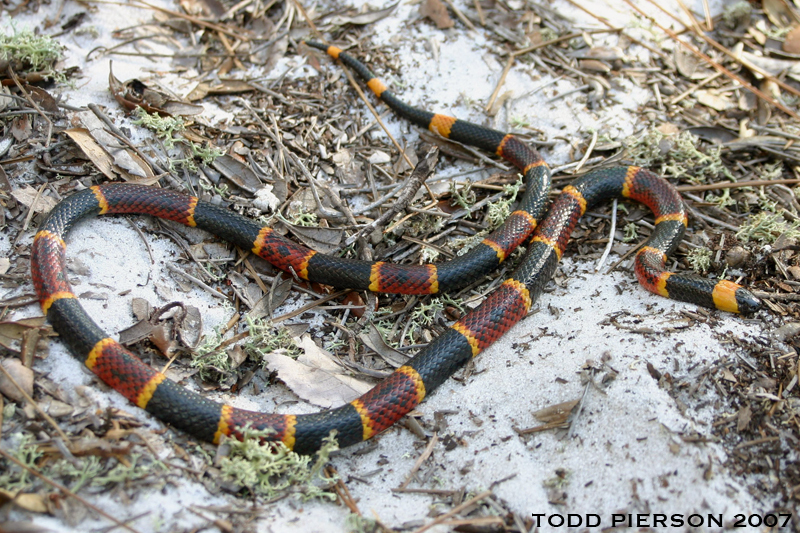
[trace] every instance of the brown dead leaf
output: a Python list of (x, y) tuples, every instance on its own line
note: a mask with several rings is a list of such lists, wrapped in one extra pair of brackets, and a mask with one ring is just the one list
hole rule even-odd
[(8, 321), (0, 322), (0, 345), (8, 349), (13, 350), (15, 344), (20, 345), (24, 340), (26, 332), (33, 328), (39, 328), (45, 325), (45, 316), (40, 316), (14, 321)]
[(24, 187), (12, 190), (11, 193), (15, 200), (21, 204), (24, 205), (35, 212), (44, 214), (49, 213), (52, 208), (58, 203), (57, 200), (44, 194), (39, 195), (37, 190), (29, 185), (25, 185)]
[(64, 131), (79, 147), (88, 158), (105, 176), (111, 180), (117, 180), (118, 176), (115, 172), (110, 156), (105, 152), (100, 144), (94, 140), (88, 130), (84, 128), (74, 128)]
[(212, 82), (200, 82), (194, 88), (186, 97), (187, 101), (194, 102), (200, 100), (209, 95), (223, 95), (238, 94), (255, 91), (255, 89), (252, 85), (242, 80), (230, 79), (224, 79)]
[(746, 429), (750, 422), (752, 417), (752, 412), (749, 403), (739, 410), (737, 417), (737, 431), (741, 432)]
[[(0, 363), (6, 371), (16, 383), (30, 398), (33, 394), (33, 387), (34, 375), (32, 370), (24, 366), (19, 359), (12, 357), (0, 361)], [(18, 388), (4, 373), (0, 372), (0, 393), (10, 399), (21, 402), (25, 399)]]
[(346, 374), (344, 369), (334, 362), (331, 355), (317, 346), (308, 334), (302, 336), (300, 346), (304, 353), (295, 360), (279, 352), (273, 352), (263, 356), (267, 367), (277, 372), (278, 377), (298, 396), (304, 400), (323, 408), (330, 408), (342, 405), (360, 396), (372, 388), (371, 384), (356, 379)]
[(227, 154), (225, 154), (213, 160), (212, 167), (217, 170), (227, 179), (242, 189), (253, 194), (262, 189), (263, 185), (251, 168), (247, 165), (235, 158)]
[(343, 230), (336, 228), (310, 227), (293, 225), (284, 222), (284, 225), (306, 246), (318, 252), (327, 254), (334, 253), (339, 249), (344, 234)]
[(420, 4), (419, 13), (422, 17), (426, 17), (432, 20), (436, 25), (438, 29), (446, 29), (454, 26), (454, 21), (450, 16), (444, 3), (440, 0), (425, 0)]
[(792, 54), (800, 54), (800, 25), (798, 25), (789, 32), (786, 36), (782, 47), (784, 52)]
[(564, 424), (573, 410), (578, 404), (580, 400), (573, 400), (549, 406), (533, 413), (534, 417), (543, 422), (550, 424)]
[(377, 327), (370, 323), (367, 331), (363, 331), (358, 335), (360, 340), (368, 347), (374, 351), (386, 362), (396, 368), (397, 368), (408, 362), (409, 356), (393, 348), (387, 344)]
[(18, 507), (27, 511), (38, 513), (47, 513), (48, 511), (44, 497), (38, 494), (22, 493), (17, 493), (3, 489), (0, 489), (0, 495), (4, 499), (11, 501)]
[(699, 90), (694, 93), (698, 102), (717, 111), (722, 111), (733, 108), (737, 105), (727, 96), (722, 96), (711, 90)]

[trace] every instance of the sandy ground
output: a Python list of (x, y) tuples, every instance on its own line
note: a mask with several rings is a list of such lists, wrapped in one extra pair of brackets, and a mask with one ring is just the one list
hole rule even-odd
[[(729, 339), (758, 342), (768, 335), (756, 322), (715, 312), (708, 320), (692, 320), (684, 313), (697, 307), (656, 298), (638, 287), (629, 273), (595, 273), (593, 263), (567, 261), (533, 313), (477, 360), (475, 370), (466, 380), (449, 380), (417, 409), (427, 421), (440, 411), (457, 445), (447, 452), (443, 439), (434, 451), (433, 465), (422, 468), (429, 488), (465, 489), (474, 494), (488, 488), (521, 516), (539, 513), (596, 513), (607, 528), (614, 513), (714, 514), (731, 523), (736, 513), (766, 513), (772, 503), (754, 498), (746, 487), (755, 480), (733, 476), (725, 467), (726, 452), (718, 445), (681, 439), (693, 435), (710, 437), (717, 393), (707, 383), (678, 401), (667, 393), (648, 372), (647, 363), (690, 385), (699, 383), (710, 364), (743, 356)], [(102, 293), (106, 299), (82, 299), (89, 313), (111, 334), (131, 325), (130, 299), (137, 295), (159, 305), (177, 299), (201, 308), (207, 329), (226, 321), (231, 313), (199, 289), (183, 293), (163, 264), (175, 260), (180, 251), (167, 239), (149, 237), (154, 263), (137, 233), (123, 220), (103, 220), (79, 226), (68, 240), (69, 257), (89, 267), (74, 292)], [(457, 27), (444, 33), (417, 21), (416, 5), (401, 4), (392, 16), (372, 26), (373, 42), (392, 44), (403, 64), (400, 96), (410, 103), (483, 123), (482, 113), (463, 105), (466, 99), (486, 103), (502, 69), (483, 33)], [(513, 93), (492, 125), (506, 130), (511, 119), (522, 118), (561, 141), (544, 155), (552, 165), (567, 162), (569, 146), (563, 139), (597, 130), (617, 140), (642, 128), (633, 112), (653, 95), (624, 78), (614, 92), (619, 103), (592, 111), (571, 98), (545, 103), (553, 95), (574, 88), (570, 80), (553, 81), (532, 67), (518, 65), (511, 71), (504, 89)], [(424, 445), (406, 429), (392, 428), (372, 446), (358, 446), (341, 452), (333, 461), (365, 515), (397, 528), (423, 524), (436, 499), (426, 494), (395, 494)], [(130, 503), (108, 494), (85, 494), (91, 501), (118, 518), (152, 512), (132, 524), (141, 532), (181, 531), (207, 523), (185, 509), (188, 505), (247, 505), (186, 478), (151, 493), (144, 491)], [(65, 92), (73, 106), (94, 102), (116, 109), (107, 91), (107, 58), (85, 61), (86, 50), (111, 40), (110, 31), (151, 19), (148, 10), (98, 3), (90, 21), (100, 36), (66, 37), (70, 63), (83, 66), (80, 90)], [(348, 510), (332, 503), (285, 500), (262, 507), (255, 531), (344, 531)], [(539, 425), (532, 413), (547, 406), (584, 397), (583, 409), (569, 432), (542, 432), (523, 439), (511, 428)], [(52, 343), (49, 358), (36, 366), (67, 391), (96, 382), (56, 341)], [(111, 405), (127, 410), (155, 429), (162, 425), (103, 386), (85, 387), (99, 408)], [(134, 57), (116, 57), (113, 70), (122, 80), (169, 68)], [(616, 0), (583, 3), (620, 25), (632, 25), (629, 7)], [(278, 391), (277, 395), (219, 397), (236, 405), (271, 411), (290, 393)], [(54, 531), (89, 531), (108, 522), (88, 520), (76, 528), (40, 515), (33, 521)], [(300, 57), (289, 54), (272, 75), (290, 67), (297, 76), (317, 75)], [(557, 0), (549, 7), (591, 28), (598, 24), (567, 3)], [(15, 23), (34, 26), (38, 17), (54, 16), (57, 5), (44, 5), (35, 17), (23, 16)], [(395, 134), (412, 140), (417, 133), (404, 122), (389, 119)], [(555, 479), (564, 504), (550, 504)], [(0, 237), (0, 256), (9, 254), (9, 239)], [(82, 8), (78, 4), (66, 2), (64, 17)], [(12, 319), (39, 312), (31, 307), (13, 314)], [(614, 45), (616, 36), (596, 38)], [(170, 85), (174, 79), (162, 75), (160, 82)], [(7, 15), (0, 21), (7, 31), (10, 22)], [(587, 387), (587, 374), (599, 384)], [(323, 60), (325, 71), (337, 67)], [(455, 165), (451, 173), (469, 168)], [(314, 408), (293, 406), (306, 413)], [(441, 525), (430, 531), (450, 531)], [(663, 333), (640, 333), (647, 328)]]

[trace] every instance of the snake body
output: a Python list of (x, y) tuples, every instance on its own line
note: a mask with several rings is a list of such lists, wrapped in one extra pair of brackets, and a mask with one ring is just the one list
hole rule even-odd
[[(341, 448), (368, 439), (395, 424), (466, 362), (492, 344), (527, 314), (553, 273), (580, 216), (594, 204), (619, 196), (643, 203), (655, 213), (655, 229), (635, 258), (635, 274), (645, 288), (663, 296), (732, 312), (751, 312), (760, 306), (755, 296), (735, 283), (664, 271), (665, 260), (682, 238), (688, 219), (679, 195), (668, 182), (646, 170), (630, 166), (593, 171), (564, 188), (543, 219), (551, 175), (539, 154), (514, 136), (446, 116), (419, 110), (400, 101), (359, 61), (335, 47), (308, 42), (353, 68), (367, 83), (371, 90), (400, 116), (451, 139), (495, 153), (514, 164), (524, 175), (527, 190), (518, 208), (503, 225), (467, 255), (441, 265), (411, 266), (364, 262), (322, 255), (283, 238), (277, 233), (231, 211), (175, 191), (129, 184), (103, 184), (72, 194), (53, 209), (35, 236), (31, 256), (32, 278), (44, 314), (72, 353), (108, 385), (164, 422), (204, 440), (217, 443), (224, 435), (242, 439), (246, 427), (268, 431), (268, 440), (280, 442), (299, 453), (314, 453), (334, 429)], [(496, 268), (516, 246), (527, 242), (527, 253), (518, 268), (481, 305), (456, 322), (409, 361), (361, 397), (338, 408), (313, 414), (293, 415), (253, 412), (214, 402), (169, 380), (103, 332), (83, 309), (67, 281), (65, 236), (73, 225), (84, 218), (104, 214), (147, 214), (206, 230), (304, 279), (341, 287), (410, 294), (435, 293), (456, 288)]]

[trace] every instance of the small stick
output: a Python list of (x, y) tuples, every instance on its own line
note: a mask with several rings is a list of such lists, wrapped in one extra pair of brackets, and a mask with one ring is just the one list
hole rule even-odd
[(410, 483), (416, 473), (422, 465), (431, 455), (435, 446), (438, 442), (438, 433), (434, 433), (428, 444), (411, 469), (405, 480), (397, 490), (405, 490)]
[(382, 224), (393, 217), (405, 207), (412, 200), (418, 189), (427, 179), (433, 173), (438, 157), (438, 148), (433, 147), (417, 165), (412, 174), (405, 192), (399, 196), (393, 205), (379, 217), (372, 222), (364, 226), (345, 240), (345, 246), (349, 246), (363, 235)]
[(447, 513), (441, 515), (431, 522), (414, 531), (413, 533), (421, 533), (438, 524), (446, 520), (481, 500), (491, 495), (493, 491), (485, 491), (456, 507)]
[(778, 180), (757, 180), (737, 182), (727, 182), (702, 185), (693, 185), (677, 186), (676, 189), (680, 192), (703, 191), (733, 188), (752, 187), (756, 187), (774, 185), (787, 185), (800, 183), (800, 179), (780, 179)]

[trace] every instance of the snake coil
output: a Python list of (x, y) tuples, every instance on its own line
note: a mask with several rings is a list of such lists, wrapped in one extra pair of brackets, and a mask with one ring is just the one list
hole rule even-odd
[[(646, 289), (667, 297), (732, 312), (753, 312), (760, 304), (753, 295), (735, 283), (664, 271), (666, 257), (679, 245), (688, 219), (679, 195), (668, 182), (646, 170), (631, 166), (592, 171), (563, 189), (544, 219), (551, 174), (539, 154), (516, 137), (454, 118), (417, 109), (399, 101), (365, 65), (336, 47), (306, 42), (353, 68), (365, 81), (374, 94), (399, 115), (442, 136), (492, 152), (515, 165), (522, 173), (527, 187), (518, 207), (502, 226), (469, 253), (445, 264), (416, 266), (361, 261), (325, 256), (285, 239), (271, 229), (192, 196), (158, 188), (126, 184), (103, 184), (75, 193), (54, 207), (34, 238), (31, 260), (32, 278), (43, 311), (73, 355), (82, 360), (93, 373), (138, 406), (171, 425), (204, 440), (218, 442), (223, 435), (241, 438), (246, 427), (269, 431), (269, 438), (301, 453), (314, 453), (333, 429), (342, 448), (367, 439), (392, 426), (465, 363), (497, 340), (527, 314), (556, 268), (578, 219), (591, 206), (618, 195), (646, 204), (655, 214), (655, 229), (635, 258), (635, 275)], [(223, 405), (188, 390), (157, 372), (102, 331), (82, 308), (67, 280), (65, 235), (82, 218), (105, 214), (146, 214), (202, 228), (260, 256), (277, 267), (305, 279), (339, 287), (408, 294), (431, 294), (459, 287), (495, 269), (516, 247), (528, 241), (526, 255), (517, 269), (481, 305), (456, 322), (408, 362), (361, 397), (338, 408), (314, 414), (290, 415), (254, 412)]]

